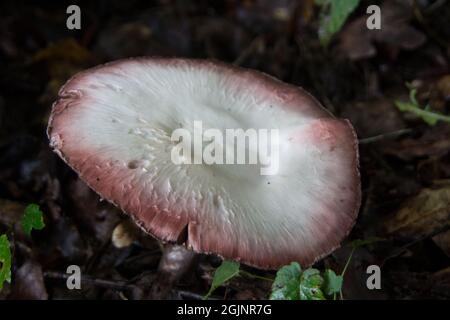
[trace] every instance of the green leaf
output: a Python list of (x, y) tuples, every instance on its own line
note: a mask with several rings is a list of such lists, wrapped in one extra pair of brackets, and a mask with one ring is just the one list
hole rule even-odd
[(339, 31), (342, 27), (350, 14), (358, 7), (360, 0), (316, 0), (315, 3), (321, 6), (320, 22), (319, 33), (319, 37), (320, 41), (323, 46), (327, 46), (329, 43), (333, 35)]
[(43, 229), (45, 226), (43, 219), (43, 214), (38, 205), (36, 204), (29, 204), (25, 209), (24, 215), (23, 216), (21, 222), (24, 232), (28, 235), (30, 235), (32, 230), (34, 229), (39, 230)]
[(349, 247), (350, 246), (354, 248), (357, 248), (365, 246), (370, 245), (377, 242), (384, 241), (385, 239), (378, 237), (370, 237), (366, 239), (357, 239), (349, 243)]
[(10, 244), (8, 239), (6, 235), (2, 235), (1, 237), (0, 235), (0, 291), (3, 287), (3, 285), (6, 280), (9, 284), (11, 281), (11, 253)]
[(299, 290), (300, 300), (325, 300), (325, 297), (321, 289), (323, 283), (323, 279), (318, 269), (311, 268), (306, 270), (301, 274), (300, 281)]
[(226, 282), (239, 274), (240, 265), (238, 262), (225, 260), (222, 263), (215, 271), (213, 279), (210, 290), (208, 292), (203, 299), (207, 299), (212, 293), (215, 290), (220, 286)]
[(337, 275), (334, 271), (330, 269), (326, 269), (323, 275), (324, 279), (323, 288), (323, 292), (328, 296), (332, 296), (340, 292), (342, 288), (343, 281), (343, 277), (341, 275)]
[(289, 265), (285, 266), (278, 270), (276, 277), (272, 286), (272, 291), (270, 299), (275, 300), (297, 300), (300, 298), (299, 293), (300, 278), (301, 274), (301, 267), (297, 262), (293, 262)]

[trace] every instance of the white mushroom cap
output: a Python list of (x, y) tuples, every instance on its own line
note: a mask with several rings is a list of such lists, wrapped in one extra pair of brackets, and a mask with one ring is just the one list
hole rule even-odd
[[(357, 141), (353, 128), (348, 121), (334, 118), (310, 95), (302, 89), (279, 81), (262, 73), (208, 61), (180, 59), (138, 58), (117, 61), (82, 72), (71, 78), (61, 90), (49, 121), (48, 133), (52, 147), (79, 175), (83, 180), (103, 198), (110, 201), (132, 216), (143, 229), (161, 240), (175, 242), (180, 240), (195, 251), (213, 253), (262, 268), (276, 268), (295, 260), (306, 266), (334, 250), (348, 233), (353, 225), (360, 205), (360, 186)], [(275, 175), (260, 175), (260, 165), (176, 164), (171, 160), (172, 132), (179, 127), (192, 131), (194, 121), (202, 121), (204, 128), (279, 129), (279, 168)]]

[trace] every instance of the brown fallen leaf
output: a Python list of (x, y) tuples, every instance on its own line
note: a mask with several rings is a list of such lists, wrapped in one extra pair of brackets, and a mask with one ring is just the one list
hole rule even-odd
[(41, 266), (36, 262), (31, 260), (27, 260), (15, 273), (13, 279), (13, 284), (11, 288), (11, 293), (8, 299), (35, 300), (44, 300), (48, 299), (48, 294), (44, 282), (42, 270)]
[(436, 156), (442, 156), (450, 151), (450, 127), (446, 124), (439, 124), (431, 128), (428, 128), (420, 137), (412, 136), (406, 137), (398, 141), (394, 144), (385, 144), (382, 148), (383, 153), (408, 161), (412, 160), (416, 158)]
[(450, 229), (449, 231), (443, 232), (437, 235), (432, 238), (436, 245), (449, 257), (450, 257)]
[(446, 268), (438, 271), (429, 276), (427, 282), (429, 290), (429, 296), (431, 296), (442, 299), (450, 299), (450, 267)]
[(342, 106), (341, 117), (349, 119), (356, 130), (359, 138), (365, 138), (396, 131), (405, 128), (405, 124), (400, 113), (390, 100), (386, 99), (375, 99), (367, 101), (353, 103), (351, 104), (346, 104)]
[(340, 34), (340, 40), (339, 51), (352, 60), (356, 60), (373, 57), (377, 52), (374, 43), (382, 43), (399, 49), (412, 50), (418, 47), (424, 43), (426, 39), (425, 35), (421, 32), (410, 26), (409, 22), (412, 18), (412, 7), (401, 1), (389, 0), (391, 1), (384, 1), (381, 7), (381, 29), (369, 30), (366, 25), (367, 15), (363, 16), (351, 22), (344, 28)]
[(387, 218), (380, 226), (380, 232), (384, 235), (397, 238), (414, 239), (420, 239), (435, 235), (440, 232), (445, 231), (450, 225), (450, 183), (437, 189), (425, 188), (416, 196), (409, 199), (403, 205), (394, 215)]
[(432, 108), (438, 112), (445, 113), (447, 112), (446, 108), (449, 104), (450, 100), (450, 74), (441, 77), (433, 84), (429, 94), (429, 103)]
[(24, 212), (25, 207), (26, 206), (22, 204), (17, 202), (4, 199), (0, 199), (0, 224), (2, 224), (7, 227), (9, 227), (13, 225), (20, 220)]
[(417, 178), (422, 182), (428, 185), (435, 182), (439, 180), (445, 181), (446, 179), (450, 179), (450, 151), (442, 156), (432, 156), (426, 159), (419, 161), (416, 168)]
[(42, 49), (35, 54), (32, 58), (33, 62), (44, 61), (49, 61), (52, 67), (56, 67), (55, 60), (61, 61), (71, 62), (77, 64), (81, 64), (92, 59), (92, 56), (89, 50), (82, 46), (73, 38), (66, 38), (57, 42), (49, 44), (46, 48)]
[(39, 102), (45, 105), (49, 105), (56, 97), (60, 87), (74, 74), (83, 69), (96, 63), (97, 61), (95, 56), (86, 48), (73, 38), (65, 38), (54, 43), (51, 43), (46, 47), (36, 52), (35, 54), (31, 59), (31, 63), (46, 63), (50, 79), (44, 92), (39, 98)]
[(92, 191), (84, 182), (78, 179), (69, 184), (70, 198), (72, 204), (71, 208), (73, 212), (73, 216), (79, 227), (87, 231), (89, 235), (91, 235), (102, 243), (110, 240), (113, 231), (115, 227), (120, 221), (121, 211), (112, 205), (106, 202), (101, 202), (99, 196)]

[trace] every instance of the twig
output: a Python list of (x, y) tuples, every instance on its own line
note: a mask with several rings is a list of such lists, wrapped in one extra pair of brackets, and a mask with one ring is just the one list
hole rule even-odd
[(431, 238), (439, 234), (450, 230), (450, 224), (445, 224), (445, 225), (432, 233), (431, 234), (422, 236), (412, 241), (407, 243), (399, 248), (395, 249), (393, 252), (383, 259), (382, 264), (383, 266), (386, 262), (386, 261), (390, 259), (398, 256), (405, 252), (408, 248), (426, 239)]
[(383, 140), (392, 138), (397, 137), (401, 135), (408, 134), (413, 132), (413, 129), (409, 128), (407, 129), (402, 129), (383, 134), (361, 139), (359, 140), (359, 144), (367, 144), (377, 142)]
[[(94, 285), (95, 286), (107, 288), (119, 290), (123, 290), (132, 289), (136, 287), (136, 286), (120, 280), (109, 280), (94, 278), (90, 276), (82, 275), (80, 280), (84, 284)], [(48, 271), (44, 273), (44, 277), (49, 279), (66, 280), (71, 276), (64, 273), (52, 271)]]
[(233, 63), (233, 64), (238, 66), (242, 64), (248, 56), (250, 56), (254, 50), (258, 46), (262, 43), (263, 43), (264, 37), (265, 36), (259, 36), (255, 38), (251, 41), (251, 42), (241, 53), (235, 60)]
[[(203, 295), (198, 294), (193, 292), (181, 290), (176, 290), (176, 291), (181, 297), (189, 299), (198, 300), (203, 300)], [(211, 298), (210, 296), (209, 300), (215, 300), (215, 298)]]
[(239, 273), (245, 276), (247, 276), (253, 278), (262, 280), (270, 282), (273, 282), (274, 280), (274, 279), (257, 275), (253, 274), (243, 270), (240, 270)]
[[(352, 249), (350, 254), (342, 271), (340, 275), (343, 279), (344, 277), (351, 260), (356, 249), (356, 247), (355, 245)], [(340, 299), (343, 300), (344, 300), (344, 298), (342, 290), (342, 285), (339, 292), (340, 296)], [(336, 299), (336, 294), (335, 292), (334, 299), (335, 301)]]

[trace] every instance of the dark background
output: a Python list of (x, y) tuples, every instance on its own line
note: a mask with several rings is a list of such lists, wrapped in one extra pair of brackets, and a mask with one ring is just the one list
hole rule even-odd
[[(76, 72), (107, 61), (133, 56), (152, 55), (215, 59), (263, 71), (286, 82), (301, 86), (313, 94), (336, 116), (350, 119), (359, 135), (363, 200), (357, 223), (347, 241), (377, 237), (383, 240), (357, 249), (346, 274), (343, 293), (346, 299), (369, 299), (450, 298), (450, 145), (450, 126), (443, 121), (431, 126), (413, 114), (400, 112), (395, 106), (394, 101), (408, 101), (407, 81), (417, 88), (418, 103), (442, 114), (449, 114), (450, 86), (449, 62), (450, 8), (448, 1), (363, 1), (327, 48), (322, 47), (318, 38), (320, 9), (313, 1), (263, 0), (232, 1), (128, 1), (37, 2), (2, 1), (0, 5), (0, 234), (7, 233), (14, 250), (13, 281), (0, 292), (1, 299), (163, 299), (170, 298), (199, 299), (208, 290), (214, 270), (221, 262), (218, 257), (193, 254), (158, 242), (135, 228), (119, 210), (105, 202), (101, 202), (49, 148), (45, 130), (51, 106), (61, 85)], [(271, 283), (240, 276), (215, 292), (212, 298), (241, 299), (267, 299)], [(46, 228), (26, 237), (17, 222), (28, 203), (38, 203), (44, 213)], [(328, 267), (338, 271), (342, 270), (350, 250), (345, 244), (315, 266), (320, 269)], [(63, 277), (69, 264), (78, 264), (84, 272), (82, 290), (67, 291)], [(365, 8), (370, 4), (380, 4), (382, 9), (382, 30), (371, 32), (365, 28)], [(381, 265), (383, 290), (367, 291), (365, 268), (371, 264)], [(66, 7), (76, 2), (82, 10), (82, 29), (71, 31), (66, 28)], [(129, 241), (112, 240), (113, 229), (124, 233)], [(272, 278), (275, 273), (243, 267), (255, 274)]]

